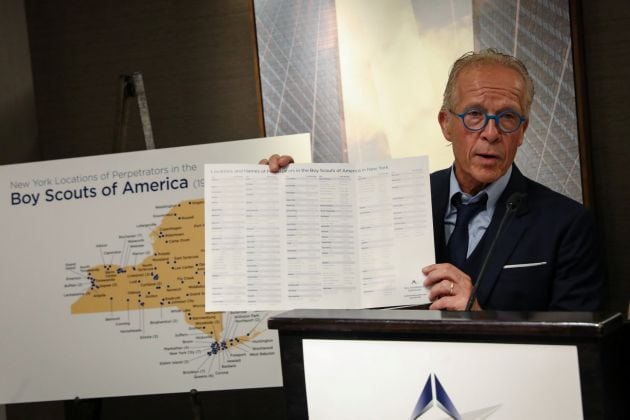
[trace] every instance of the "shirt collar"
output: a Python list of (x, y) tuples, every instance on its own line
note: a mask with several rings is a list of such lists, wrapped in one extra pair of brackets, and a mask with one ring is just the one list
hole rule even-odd
[(467, 193), (463, 193), (456, 179), (454, 165), (452, 165), (450, 173), (450, 179), (449, 202), (450, 204), (453, 195), (462, 192), (462, 202), (466, 203), (471, 202), (475, 202), (479, 200), (482, 193), (486, 193), (488, 196), (488, 200), (486, 206), (487, 209), (494, 209), (499, 198), (504, 191), (509, 181), (512, 171), (512, 164), (508, 169), (505, 174), (496, 181), (488, 185), (473, 197)]

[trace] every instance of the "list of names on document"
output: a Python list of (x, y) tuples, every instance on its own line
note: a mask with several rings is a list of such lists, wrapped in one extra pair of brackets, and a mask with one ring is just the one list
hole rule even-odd
[(292, 165), (273, 175), (263, 165), (205, 165), (206, 237), (206, 311), (266, 310), (283, 310), (295, 308), (354, 308), (427, 303), (427, 292), (422, 285), (421, 267), (434, 261), (427, 159), (423, 158), (406, 158), (379, 163), (358, 165), (340, 164), (308, 164)]

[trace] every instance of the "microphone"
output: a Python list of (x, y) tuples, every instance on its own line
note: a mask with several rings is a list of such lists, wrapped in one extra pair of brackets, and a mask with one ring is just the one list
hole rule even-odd
[(527, 194), (522, 192), (514, 192), (508, 197), (506, 204), (506, 212), (502, 218), (497, 231), (493, 239), (486, 255), (484, 259), (476, 281), (469, 298), (464, 311), (470, 311), (476, 296), (476, 294), (486, 269), (487, 264), (489, 261), (497, 241), (506, 225), (511, 219), (514, 214), (525, 208), (524, 203), (526, 202)]

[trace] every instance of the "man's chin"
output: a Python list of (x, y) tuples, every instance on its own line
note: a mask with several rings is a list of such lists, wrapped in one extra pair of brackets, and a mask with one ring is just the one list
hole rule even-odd
[(505, 172), (502, 168), (495, 166), (490, 168), (486, 167), (476, 169), (473, 173), (474, 177), (479, 183), (484, 184), (489, 184), (494, 182), (498, 180)]

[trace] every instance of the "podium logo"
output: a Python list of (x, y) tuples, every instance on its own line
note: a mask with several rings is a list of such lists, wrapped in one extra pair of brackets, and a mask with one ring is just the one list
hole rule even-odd
[(435, 374), (431, 373), (428, 377), (411, 416), (410, 420), (415, 420), (419, 418), (435, 405), (452, 418), (456, 420), (461, 420), (462, 418), (446, 391)]
[(431, 373), (428, 377), (411, 415), (410, 420), (416, 420), (420, 418), (432, 408), (437, 407), (453, 419), (457, 420), (468, 419), (484, 419), (488, 417), (500, 408), (500, 404), (466, 413), (462, 416), (458, 411), (443, 385), (435, 374)]

